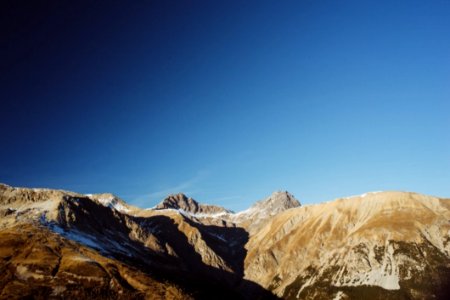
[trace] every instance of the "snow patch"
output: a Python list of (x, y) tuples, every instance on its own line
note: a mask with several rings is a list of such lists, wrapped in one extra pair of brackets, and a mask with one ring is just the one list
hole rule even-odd
[(227, 241), (224, 237), (223, 235), (213, 233), (209, 232), (209, 234), (224, 242), (228, 242)]
[[(227, 212), (211, 213), (196, 213), (198, 214), (188, 212), (182, 209), (166, 208), (164, 209), (159, 209), (156, 211), (171, 211), (176, 212), (186, 217), (191, 218), (208, 218), (206, 217), (214, 218), (225, 217), (223, 216), (234, 215), (232, 214)], [(147, 209), (145, 210), (154, 210), (151, 208)]]
[(121, 212), (130, 212), (130, 209), (129, 209), (120, 203), (115, 203), (117, 204), (113, 204), (114, 209), (115, 209)]
[(117, 200), (116, 198), (112, 197), (109, 197), (105, 198), (100, 198), (96, 199), (104, 206), (107, 207), (112, 208), (120, 212), (126, 213), (130, 212), (130, 209), (129, 209)]
[[(369, 195), (374, 195), (380, 193), (382, 193), (382, 191), (372, 191), (374, 192), (369, 192), (358, 195), (349, 196), (341, 198), (339, 199), (345, 199), (360, 198), (364, 198), (368, 196)], [(329, 202), (324, 202), (326, 203), (333, 202), (331, 201), (327, 201)]]
[(51, 221), (49, 223), (46, 219), (46, 213), (43, 213), (40, 218), (40, 223), (48, 228), (52, 231), (68, 239), (76, 242), (86, 246), (100, 251), (105, 253), (116, 252), (127, 254), (130, 252), (115, 241), (107, 239), (100, 239), (94, 236), (80, 231), (76, 229), (66, 229)]
[(74, 229), (70, 230), (66, 230), (63, 228), (55, 224), (51, 223), (46, 223), (48, 224), (45, 224), (49, 229), (58, 234), (66, 238), (74, 241), (89, 247), (92, 248), (99, 250), (105, 250), (98, 242), (96, 238), (93, 236), (86, 234)]
[(253, 213), (255, 210), (254, 208), (250, 208), (248, 209), (247, 209), (243, 211), (237, 212), (239, 213), (234, 214), (235, 216), (246, 215)]

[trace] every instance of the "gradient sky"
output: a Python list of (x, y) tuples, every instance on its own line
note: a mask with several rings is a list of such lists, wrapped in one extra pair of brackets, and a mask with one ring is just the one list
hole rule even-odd
[(15, 186), (60, 188), (85, 193), (111, 192), (140, 207), (152, 207), (169, 193), (182, 192), (202, 202), (218, 204), (238, 211), (280, 189), (290, 191), (304, 204), (321, 202), (339, 197), (379, 190), (407, 190), (450, 198), (450, 1), (303, 1), (130, 1), (108, 1), (84, 4), (79, 1), (25, 4), (18, 1), (3, 1), (1, 12), (0, 82), (1, 94), (0, 119), (0, 182)]

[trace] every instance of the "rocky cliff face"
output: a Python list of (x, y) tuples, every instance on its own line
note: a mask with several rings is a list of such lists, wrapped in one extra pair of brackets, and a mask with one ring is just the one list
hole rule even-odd
[(302, 206), (289, 192), (277, 192), (240, 213), (234, 213), (220, 207), (200, 204), (182, 194), (169, 196), (153, 209), (141, 210), (110, 194), (84, 195), (71, 192), (42, 189), (24, 189), (0, 185), (0, 299), (35, 297), (154, 299), (267, 299), (274, 298), (299, 299), (448, 299), (450, 272), (450, 200), (410, 193), (396, 192), (371, 193), (316, 205)]

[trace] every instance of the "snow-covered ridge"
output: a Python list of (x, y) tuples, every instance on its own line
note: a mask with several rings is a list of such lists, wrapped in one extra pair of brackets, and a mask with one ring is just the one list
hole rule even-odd
[(374, 195), (376, 194), (383, 193), (383, 191), (375, 191), (371, 192), (367, 192), (359, 195), (355, 195), (339, 198), (337, 199), (344, 199), (359, 198), (363, 198), (370, 195)]
[(101, 204), (108, 207), (113, 208), (121, 212), (130, 212), (130, 210), (115, 199), (101, 198), (98, 199)]
[(167, 208), (163, 209), (157, 209), (150, 208), (145, 210), (153, 210), (161, 212), (167, 211), (168, 212), (175, 212), (187, 217), (200, 218), (218, 218), (232, 215), (234, 214), (226, 212), (210, 213), (193, 213), (186, 211), (182, 209)]
[(100, 202), (103, 206), (115, 209), (116, 210), (123, 213), (129, 213), (131, 210), (123, 204), (122, 204), (120, 200), (112, 195), (108, 196), (101, 196), (101, 197), (91, 194), (86, 194), (85, 196), (89, 197), (90, 199), (94, 199)]

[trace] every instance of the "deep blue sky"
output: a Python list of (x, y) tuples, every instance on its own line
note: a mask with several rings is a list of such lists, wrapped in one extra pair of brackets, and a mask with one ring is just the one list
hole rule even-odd
[(169, 193), (184, 192), (202, 202), (213, 203), (239, 210), (279, 189), (289, 190), (304, 203), (315, 203), (339, 197), (379, 190), (405, 190), (450, 197), (450, 1), (141, 1), (108, 1), (91, 4), (63, 4), (58, 1), (30, 5), (11, 1), (2, 4), (0, 62), (1, 108), (0, 181), (15, 186), (60, 188), (84, 193), (111, 192), (138, 206), (151, 207)]

